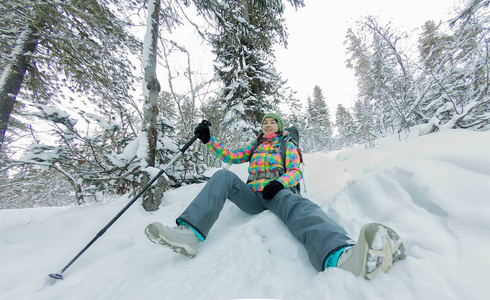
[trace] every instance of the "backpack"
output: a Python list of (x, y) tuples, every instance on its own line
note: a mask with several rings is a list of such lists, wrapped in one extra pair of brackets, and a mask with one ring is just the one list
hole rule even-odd
[[(299, 133), (298, 128), (294, 126), (284, 129), (289, 132), (289, 136), (285, 136), (281, 142), (279, 150), (280, 151), (281, 159), (283, 165), (283, 169), (286, 170), (286, 155), (287, 145), (290, 140), (295, 146), (297, 150), (300, 157), (300, 163), (303, 164), (303, 159), (301, 151), (299, 147)], [(252, 149), (249, 157), (249, 161), (251, 160), (252, 156), (260, 144), (261, 144), (262, 140), (263, 132), (257, 138)], [(288, 188), (297, 194), (300, 194), (300, 185), (299, 183), (296, 186)]]

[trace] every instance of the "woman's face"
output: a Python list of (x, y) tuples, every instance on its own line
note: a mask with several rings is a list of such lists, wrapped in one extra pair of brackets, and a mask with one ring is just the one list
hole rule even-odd
[(278, 125), (274, 119), (269, 117), (265, 119), (262, 125), (262, 130), (264, 135), (270, 132), (277, 133), (278, 133), (279, 129)]

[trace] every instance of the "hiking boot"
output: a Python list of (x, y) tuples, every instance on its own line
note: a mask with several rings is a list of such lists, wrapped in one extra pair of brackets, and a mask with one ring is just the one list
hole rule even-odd
[(339, 258), (337, 267), (351, 272), (356, 275), (369, 280), (380, 271), (386, 272), (391, 268), (393, 263), (397, 261), (405, 259), (405, 249), (403, 243), (399, 242), (399, 236), (395, 231), (388, 227), (378, 223), (371, 223), (363, 226), (360, 232), (360, 236), (356, 245), (345, 250)]
[(157, 222), (155, 222), (148, 225), (145, 229), (145, 234), (152, 242), (166, 246), (170, 248), (175, 252), (192, 258), (195, 257), (200, 243), (200, 241), (192, 229), (187, 225), (182, 225), (174, 227), (163, 226), (163, 225)]

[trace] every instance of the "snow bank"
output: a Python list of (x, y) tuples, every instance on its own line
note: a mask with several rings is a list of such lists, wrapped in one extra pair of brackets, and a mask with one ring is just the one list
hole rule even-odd
[[(307, 196), (317, 203), (355, 238), (364, 223), (377, 221), (394, 228), (401, 236), (406, 246), (407, 259), (396, 264), (388, 274), (381, 274), (368, 282), (342, 270), (332, 269), (319, 273), (314, 270), (302, 245), (292, 237), (282, 222), (268, 211), (253, 216), (243, 213), (231, 203), (226, 204), (220, 217), (195, 259), (187, 259), (148, 241), (143, 233), (144, 226), (155, 220), (170, 225), (202, 188), (203, 184), (190, 185), (166, 193), (161, 207), (157, 212), (147, 213), (138, 201), (90, 248), (65, 273), (65, 279), (50, 286), (49, 273), (57, 272), (81, 250), (129, 201), (125, 196), (112, 202), (75, 207), (0, 210), (0, 299), (226, 299), (249, 298), (306, 299), (487, 299), (486, 272), (490, 267), (490, 260), (485, 250), (490, 248), (490, 205), (487, 198), (490, 193), (490, 132), (479, 133), (453, 130), (399, 141), (391, 137), (378, 141), (375, 148), (366, 150), (361, 146), (339, 152), (305, 154), (305, 176)], [(246, 164), (231, 168), (246, 180)]]

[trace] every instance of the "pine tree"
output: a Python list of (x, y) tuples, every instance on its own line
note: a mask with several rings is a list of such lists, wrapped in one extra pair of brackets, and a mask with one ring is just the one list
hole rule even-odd
[[(65, 1), (10, 0), (1, 2), (0, 7), (3, 16), (0, 21), (0, 42), (2, 54), (0, 60), (2, 71), (0, 78), (0, 147), (2, 146), (13, 109), (20, 95), (24, 103), (50, 103), (59, 97), (62, 90), (66, 87), (75, 93), (83, 94), (87, 99), (91, 99), (96, 106), (101, 99), (116, 108), (132, 101), (128, 93), (133, 87), (132, 65), (127, 55), (131, 50), (134, 54), (139, 48), (139, 43), (127, 31), (123, 24), (129, 21), (121, 22), (117, 15), (122, 15), (123, 6), (116, 0), (101, 3), (95, 0)], [(111, 11), (117, 7), (122, 11)]]
[(357, 100), (355, 103), (353, 110), (354, 111), (355, 127), (355, 143), (365, 143), (366, 147), (374, 147), (374, 142), (379, 133), (374, 129), (376, 121), (376, 115), (370, 103), (365, 101)]
[(296, 126), (300, 132), (300, 136), (301, 136), (306, 126), (305, 118), (304, 117), (303, 106), (300, 100), (295, 97), (295, 92), (288, 90), (290, 89), (286, 89), (280, 93), (285, 96), (282, 102), (284, 103), (283, 108), (281, 111), (284, 121), (291, 126)]
[[(216, 21), (218, 31), (211, 36), (211, 40), (217, 60), (215, 67), (216, 73), (223, 85), (222, 89), (218, 97), (222, 118), (221, 127), (223, 132), (227, 131), (226, 140), (230, 146), (236, 146), (247, 142), (256, 137), (261, 120), (265, 113), (272, 110), (277, 104), (278, 97), (277, 92), (283, 83), (273, 67), (273, 50), (272, 46), (276, 43), (286, 43), (286, 32), (282, 15), (284, 8), (281, 0), (267, 1), (258, 1), (250, 0), (234, 1), (228, 0), (224, 6), (220, 1), (209, 0), (211, 1), (195, 1), (199, 10)], [(289, 1), (296, 6), (302, 5), (302, 1)]]
[(323, 92), (319, 86), (315, 86), (313, 92), (313, 101), (310, 97), (308, 100), (307, 121), (308, 123), (306, 131), (306, 139), (309, 141), (305, 150), (311, 152), (331, 150), (333, 146), (332, 142), (333, 128), (330, 118), (330, 114), (324, 97)]
[(374, 17), (368, 17), (359, 22), (357, 31), (349, 29), (347, 37), (348, 52), (350, 56), (347, 62), (347, 66), (354, 69), (358, 82), (360, 100), (366, 104), (372, 105), (376, 114), (376, 121), (374, 129), (380, 134), (403, 131), (414, 125), (413, 121), (418, 101), (420, 82), (415, 82), (416, 67), (400, 49), (399, 44), (407, 35), (394, 33), (389, 24), (384, 26), (380, 25)]
[(425, 23), (423, 34), (419, 40), (421, 52), (421, 56), (425, 66), (425, 75), (430, 86), (427, 99), (421, 103), (421, 114), (428, 123), (432, 125), (434, 129), (449, 128), (483, 128), (490, 123), (490, 99), (488, 92), (490, 77), (487, 71), (490, 65), (489, 61), (488, 36), (490, 32), (489, 22), (487, 17), (489, 1), (477, 0), (467, 3), (459, 15), (450, 22), (451, 33), (444, 32), (432, 22)]
[(351, 147), (355, 142), (355, 126), (354, 119), (350, 113), (342, 104), (338, 104), (336, 112), (337, 141), (338, 148)]

